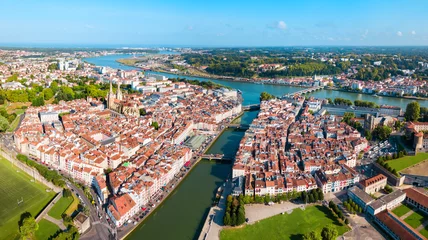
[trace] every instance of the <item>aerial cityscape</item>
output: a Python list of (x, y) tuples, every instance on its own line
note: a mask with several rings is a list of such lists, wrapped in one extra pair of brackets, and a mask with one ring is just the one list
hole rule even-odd
[(418, 0), (411, 3), (399, 1), (301, 1), (235, 2), (147, 1), (36, 2), (25, 1), (4, 1), (0, 21), (0, 240), (105, 240), (109, 239), (222, 240), (296, 239), (313, 240), (359, 239), (428, 239), (428, 61), (427, 2)]

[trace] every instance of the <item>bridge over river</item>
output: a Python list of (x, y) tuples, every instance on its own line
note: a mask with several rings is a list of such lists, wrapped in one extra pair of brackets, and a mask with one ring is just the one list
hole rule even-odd
[(223, 154), (203, 154), (201, 157), (206, 159), (213, 160), (229, 161), (233, 161), (234, 159), (234, 158), (226, 156)]
[(325, 89), (324, 88), (324, 86), (315, 86), (317, 87), (313, 87), (300, 90), (300, 91), (287, 94), (286, 94), (282, 97), (286, 98), (291, 97), (296, 95), (300, 95), (312, 92), (319, 90)]

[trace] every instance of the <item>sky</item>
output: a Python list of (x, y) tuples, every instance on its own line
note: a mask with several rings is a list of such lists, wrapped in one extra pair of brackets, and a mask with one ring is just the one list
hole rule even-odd
[(105, 0), (68, 1), (48, 0), (0, 0), (0, 46), (119, 46), (123, 47), (166, 46), (212, 47), (221, 46), (317, 46), (328, 45), (377, 46), (428, 45), (428, 16), (426, 12), (428, 5), (428, 0), (343, 0), (339, 1), (315, 0), (276, 1), (270, 0), (259, 1), (249, 0), (142, 0), (138, 1), (130, 0), (113, 1)]

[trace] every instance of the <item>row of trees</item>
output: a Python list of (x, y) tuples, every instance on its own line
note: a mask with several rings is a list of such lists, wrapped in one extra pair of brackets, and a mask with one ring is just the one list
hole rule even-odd
[(301, 195), (301, 200), (306, 203), (313, 203), (324, 200), (324, 195), (321, 189), (319, 188), (315, 189), (313, 189), (310, 191), (309, 192), (303, 191)]
[(331, 224), (326, 226), (320, 231), (322, 232), (312, 231), (307, 233), (303, 235), (303, 240), (336, 240), (339, 235), (339, 234), (335, 226)]
[(226, 210), (223, 220), (224, 221), (224, 225), (229, 226), (238, 226), (243, 224), (246, 220), (245, 215), (244, 196), (242, 194), (237, 197), (232, 197), (234, 196), (230, 195), (227, 197)]
[(396, 169), (394, 169), (390, 166), (389, 165), (389, 164), (380, 158), (376, 161), (376, 162), (383, 167), (393, 174), (397, 177), (401, 177), (400, 176)]
[(254, 203), (263, 204), (268, 204), (269, 202), (273, 202), (278, 203), (282, 201), (288, 201), (297, 199), (301, 197), (301, 193), (296, 191), (291, 191), (293, 192), (289, 192), (280, 194), (276, 194), (275, 196), (271, 196), (268, 194), (261, 196), (258, 195), (252, 196), (247, 195), (243, 196), (244, 205), (245, 204), (250, 204)]
[(335, 98), (333, 102), (334, 102), (335, 105), (346, 105), (350, 106), (353, 105), (352, 101), (348, 99), (340, 98)]
[(358, 213), (362, 213), (362, 208), (351, 199), (348, 200), (343, 203), (344, 207), (348, 210), (347, 211), (353, 214)]
[(373, 102), (369, 101), (359, 100), (355, 100), (354, 103), (355, 106), (365, 107), (374, 108), (379, 108), (380, 106)]
[(20, 161), (31, 167), (34, 167), (47, 181), (51, 182), (55, 185), (60, 187), (64, 187), (65, 183), (61, 176), (57, 172), (53, 170), (49, 170), (46, 166), (41, 165), (36, 162), (31, 160), (26, 156), (22, 154), (19, 154), (15, 157)]

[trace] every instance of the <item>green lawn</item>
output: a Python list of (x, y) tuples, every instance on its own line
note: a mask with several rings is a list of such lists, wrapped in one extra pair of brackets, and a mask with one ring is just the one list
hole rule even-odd
[(72, 216), (73, 213), (77, 210), (79, 202), (80, 202), (79, 200), (73, 192), (72, 194), (73, 198), (73, 202), (70, 205), (65, 212), (67, 215)]
[(415, 229), (421, 225), (421, 224), (427, 220), (428, 220), (428, 218), (423, 215), (423, 214), (419, 212), (415, 212), (409, 216), (403, 220), (413, 228)]
[(73, 198), (71, 197), (61, 197), (55, 204), (48, 213), (48, 215), (54, 218), (58, 219), (62, 219), (61, 215), (66, 211), (73, 201)]
[(412, 210), (412, 209), (403, 204), (393, 210), (392, 211), (393, 213), (399, 217), (403, 216), (404, 215), (410, 211)]
[(302, 235), (313, 230), (320, 232), (322, 228), (330, 224), (335, 225), (340, 235), (342, 235), (349, 230), (349, 227), (344, 225), (338, 221), (327, 207), (321, 206), (309, 206), (304, 211), (300, 209), (294, 209), (292, 213), (290, 214), (277, 215), (260, 221), (260, 222), (245, 226), (241, 228), (227, 229), (220, 232), (220, 240), (244, 240), (255, 239), (253, 240), (266, 239), (272, 240), (279, 239), (302, 239)]
[(45, 240), (50, 239), (50, 237), (54, 235), (60, 230), (58, 226), (55, 224), (45, 219), (43, 219), (37, 224), (39, 224), (39, 228), (36, 232), (36, 239), (39, 240)]
[(421, 233), (424, 237), (428, 238), (428, 227), (426, 227), (420, 231), (420, 235)]
[(10, 122), (9, 129), (6, 131), (11, 132), (15, 131), (15, 130), (18, 126), (20, 119), (20, 115), (18, 115), (12, 122), (11, 124)]
[(407, 156), (393, 160), (387, 161), (388, 165), (392, 167), (390, 168), (396, 169), (397, 172), (423, 161), (427, 159), (428, 159), (428, 153), (418, 153), (417, 155), (413, 156)]
[[(0, 239), (14, 239), (18, 237), (18, 222), (20, 219), (21, 214), (28, 211), (34, 216), (35, 216), (50, 202), (55, 195), (55, 192), (46, 192), (45, 186), (36, 182), (31, 182), (32, 178), (18, 168), (14, 167), (10, 162), (0, 157)], [(18, 206), (17, 202), (19, 200), (23, 199), (23, 203)]]

